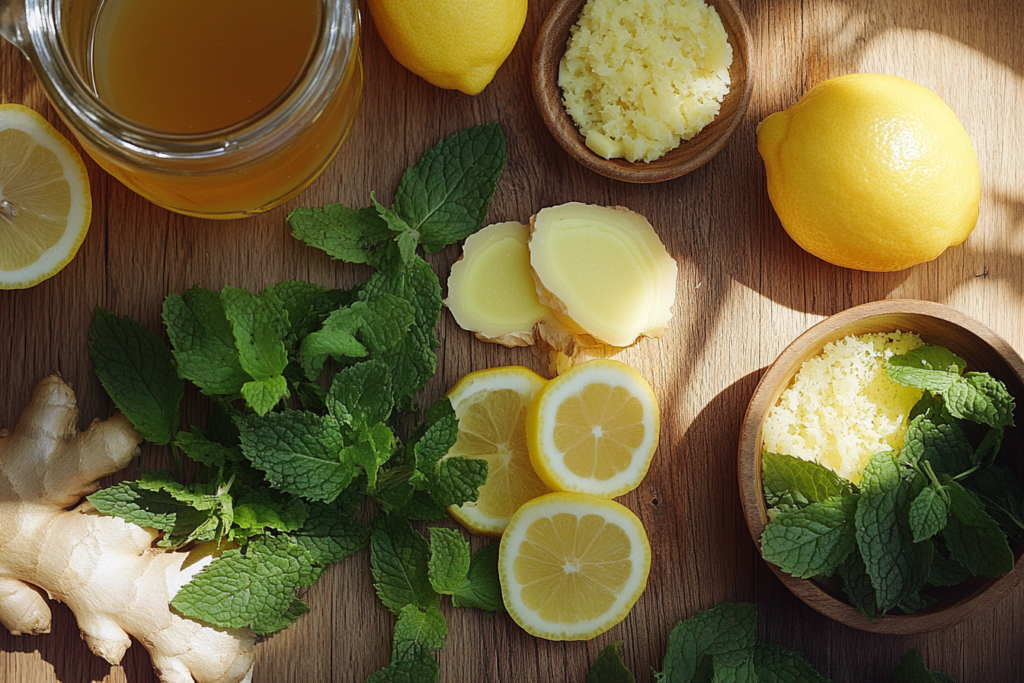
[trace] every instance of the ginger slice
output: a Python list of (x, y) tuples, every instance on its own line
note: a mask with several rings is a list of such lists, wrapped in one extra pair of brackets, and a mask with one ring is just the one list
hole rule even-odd
[(531, 218), (530, 259), (540, 301), (562, 318), (567, 318), (596, 340), (617, 347), (629, 346), (641, 336), (661, 337), (667, 329), (675, 296), (677, 266), (651, 225), (644, 217), (625, 208), (569, 203), (541, 210)]
[(527, 226), (517, 222), (504, 222), (488, 226), (466, 239), (463, 249), (463, 257), (452, 266), (448, 282), (448, 297), (445, 302), (459, 325), (464, 329), (474, 332), (478, 339), (510, 346), (526, 346), (535, 343), (535, 326), (551, 311), (539, 302), (530, 268), (528, 245), (529, 232)]

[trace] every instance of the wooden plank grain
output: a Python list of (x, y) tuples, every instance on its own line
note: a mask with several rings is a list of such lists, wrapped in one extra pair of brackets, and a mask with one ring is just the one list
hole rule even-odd
[[(539, 208), (568, 201), (628, 206), (649, 217), (680, 266), (675, 317), (666, 338), (642, 342), (617, 357), (637, 367), (653, 383), (664, 411), (661, 447), (646, 481), (621, 501), (640, 515), (651, 537), (654, 555), (650, 585), (626, 621), (589, 643), (553, 643), (530, 638), (503, 614), (491, 619), (475, 611), (444, 608), (451, 634), (439, 656), (443, 682), (558, 681), (581, 683), (598, 651), (611, 640), (625, 640), (624, 660), (643, 682), (662, 664), (666, 636), (675, 622), (722, 600), (754, 600), (761, 610), (759, 637), (794, 647), (837, 683), (885, 680), (906, 648), (918, 647), (931, 667), (953, 674), (962, 683), (1024, 681), (1024, 653), (1018, 633), (1024, 626), (1024, 590), (1018, 589), (988, 613), (952, 629), (913, 637), (890, 637), (861, 633), (828, 621), (792, 596), (757, 557), (739, 510), (735, 462), (738, 426), (760, 374), (793, 338), (822, 317), (870, 300), (901, 297), (941, 301), (983, 321), (1020, 351), (1024, 349), (1024, 193), (1021, 189), (1024, 133), (1018, 119), (1024, 100), (1024, 7), (1012, 0), (977, 3), (964, 0), (749, 0), (741, 3), (754, 38), (755, 92), (747, 115), (729, 145), (707, 165), (682, 178), (652, 186), (627, 185), (589, 173), (570, 160), (544, 128), (530, 95), (529, 66), (535, 37), (552, 0), (535, 0), (516, 48), (491, 85), (476, 98), (432, 87), (397, 64), (382, 44), (364, 5), (363, 45), (367, 82), (361, 114), (339, 157), (310, 189), (287, 205), (260, 217), (220, 224), (188, 218), (154, 208), (89, 163), (95, 220), (78, 257), (56, 277), (27, 291), (0, 293), (0, 337), (10, 350), (0, 368), (0, 424), (12, 425), (36, 381), (55, 368), (76, 386), (84, 423), (113, 411), (88, 362), (85, 336), (94, 305), (102, 305), (159, 329), (159, 307), (164, 295), (198, 285), (258, 288), (294, 277), (332, 286), (348, 286), (366, 277), (366, 270), (338, 264), (290, 238), (283, 219), (290, 208), (336, 202), (364, 206), (372, 189), (385, 204), (392, 196), (403, 170), (441, 137), (470, 125), (501, 120), (508, 138), (509, 159), (488, 218), (494, 221), (526, 219)], [(858, 70), (905, 75), (934, 89), (956, 110), (972, 138), (982, 167), (983, 195), (979, 227), (967, 242), (929, 263), (896, 274), (869, 274), (833, 267), (803, 252), (785, 235), (769, 203), (755, 141), (756, 124), (825, 78)], [(258, 648), (256, 683), (358, 681), (386, 663), (393, 618), (373, 595), (365, 552), (332, 568), (305, 596), (311, 613)], [(35, 638), (0, 635), (0, 683), (154, 682), (156, 678), (143, 648), (132, 646), (121, 667), (111, 667), (89, 653), (68, 609), (54, 604), (54, 633)], [(470, 370), (519, 363), (547, 375), (547, 361), (525, 349), (511, 350), (474, 341), (445, 314), (439, 326), (439, 370), (422, 397), (430, 402)], [(7, 44), (0, 46), (0, 101), (29, 104), (66, 132), (23, 58)], [(122, 476), (165, 465), (168, 454), (149, 448)], [(428, 259), (442, 276), (459, 255), (450, 248)]]

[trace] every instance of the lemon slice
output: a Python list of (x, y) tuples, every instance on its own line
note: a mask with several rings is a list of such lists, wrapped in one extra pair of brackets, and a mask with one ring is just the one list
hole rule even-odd
[(548, 494), (527, 502), (513, 516), (500, 543), (498, 569), (504, 603), (512, 618), (530, 634), (551, 640), (586, 640), (599, 635), (624, 619), (646, 587), (651, 558), (650, 546), (642, 523), (630, 510), (615, 502), (585, 494), (560, 492)]
[(658, 443), (660, 423), (657, 401), (648, 382), (631, 367), (615, 360), (594, 360), (577, 366), (545, 385), (532, 403), (527, 416), (527, 433), (531, 462), (543, 482), (553, 490), (586, 493), (612, 499), (636, 488), (646, 474)]
[(512, 515), (524, 502), (549, 492), (532, 468), (526, 443), (525, 419), (529, 403), (547, 380), (526, 368), (515, 366), (473, 372), (461, 379), (448, 394), (459, 421), (459, 436), (447, 455), (485, 459), (489, 465), (487, 482), (481, 487), (478, 501), (449, 507), (449, 513), (470, 532), (500, 537)]
[(22, 105), (0, 105), (0, 289), (17, 289), (30, 287), (56, 274), (73, 258), (86, 235), (91, 219), (91, 199), (87, 172), (80, 156), (68, 141), (36, 112)]

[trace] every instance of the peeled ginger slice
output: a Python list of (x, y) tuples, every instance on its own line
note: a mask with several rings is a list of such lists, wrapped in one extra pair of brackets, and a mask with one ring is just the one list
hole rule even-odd
[(530, 262), (537, 284), (539, 301), (559, 315), (570, 319), (594, 338), (611, 346), (628, 347), (641, 336), (661, 337), (667, 329), (675, 296), (677, 265), (646, 218), (625, 208), (569, 203), (542, 210), (531, 219)]
[(531, 271), (528, 247), (529, 229), (519, 222), (505, 222), (488, 226), (466, 239), (463, 250), (463, 257), (453, 265), (448, 281), (448, 297), (445, 302), (461, 327), (474, 333), (479, 339), (511, 346), (524, 346), (534, 344), (534, 330), (537, 323), (551, 312), (549, 308), (539, 302)]

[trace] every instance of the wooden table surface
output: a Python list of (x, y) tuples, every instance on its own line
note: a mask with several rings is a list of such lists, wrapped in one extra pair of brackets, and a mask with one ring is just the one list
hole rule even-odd
[[(386, 52), (364, 7), (365, 101), (351, 137), (327, 172), (298, 199), (261, 217), (222, 223), (185, 218), (147, 204), (88, 161), (95, 207), (91, 230), (76, 259), (56, 277), (27, 291), (0, 291), (0, 388), (0, 425), (12, 425), (38, 379), (56, 369), (78, 390), (83, 424), (113, 411), (87, 360), (86, 331), (96, 305), (133, 316), (158, 330), (161, 299), (196, 284), (214, 288), (230, 285), (258, 290), (284, 279), (305, 279), (328, 286), (348, 286), (366, 277), (366, 271), (334, 262), (290, 237), (284, 218), (290, 208), (335, 202), (366, 206), (371, 189), (388, 201), (403, 171), (440, 138), (466, 126), (500, 120), (508, 136), (509, 163), (498, 185), (489, 220), (525, 220), (541, 207), (572, 201), (627, 206), (649, 217), (679, 265), (675, 317), (665, 338), (645, 341), (618, 355), (650, 379), (663, 408), (662, 444), (644, 484), (620, 500), (641, 517), (653, 543), (653, 564), (648, 588), (625, 621), (591, 642), (559, 643), (533, 639), (502, 614), (492, 619), (475, 610), (444, 608), (450, 629), (447, 647), (439, 653), (443, 682), (546, 681), (582, 683), (596, 654), (611, 640), (625, 640), (624, 660), (642, 682), (661, 666), (667, 634), (677, 621), (723, 600), (751, 600), (760, 606), (758, 637), (796, 648), (836, 683), (885, 681), (906, 649), (917, 646), (928, 664), (966, 683), (1008, 683), (1024, 680), (1024, 584), (990, 611), (959, 627), (920, 636), (894, 637), (865, 634), (828, 621), (792, 596), (759, 559), (740, 513), (735, 464), (738, 426), (760, 374), (792, 339), (821, 318), (861, 303), (886, 298), (916, 298), (945, 303), (977, 318), (1024, 353), (1024, 189), (1021, 170), (1024, 163), (1024, 5), (1014, 0), (748, 0), (741, 3), (754, 38), (755, 88), (749, 111), (732, 140), (714, 160), (692, 174), (659, 185), (634, 186), (601, 178), (570, 161), (543, 127), (530, 94), (529, 69), (534, 39), (552, 0), (531, 0), (526, 25), (514, 51), (491, 85), (477, 98), (438, 89), (407, 72)], [(756, 124), (825, 78), (857, 71), (889, 73), (910, 78), (935, 90), (958, 113), (975, 145), (983, 176), (980, 220), (972, 237), (932, 262), (895, 274), (872, 274), (836, 268), (801, 251), (782, 230), (767, 197), (763, 166), (755, 147)], [(366, 551), (335, 566), (305, 596), (312, 610), (291, 627), (258, 647), (256, 683), (360, 681), (387, 662), (393, 619), (372, 592)], [(155, 682), (146, 651), (136, 643), (118, 668), (90, 655), (66, 606), (54, 605), (53, 634), (39, 637), (0, 635), (0, 683)], [(469, 370), (520, 363), (546, 373), (547, 362), (525, 349), (506, 349), (474, 340), (445, 313), (438, 328), (440, 366), (423, 399), (435, 399)], [(15, 49), (5, 43), (0, 50), (0, 101), (27, 104), (59, 123), (31, 69)], [(123, 477), (164, 465), (166, 453), (148, 448)], [(452, 247), (429, 260), (443, 279), (459, 252)]]

